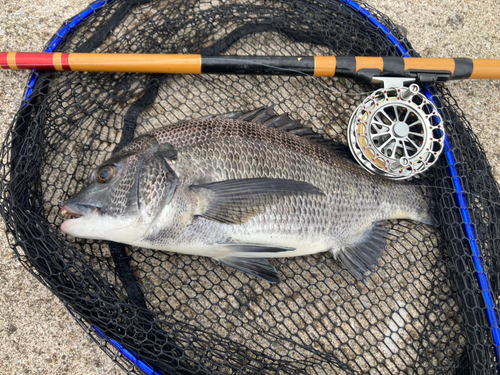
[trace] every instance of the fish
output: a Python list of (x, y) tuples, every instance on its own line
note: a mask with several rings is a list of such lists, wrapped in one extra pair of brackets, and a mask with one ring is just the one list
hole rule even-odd
[(387, 242), (388, 220), (406, 219), (433, 225), (434, 221), (428, 191), (420, 185), (391, 180), (368, 173), (342, 152), (342, 148), (285, 114), (278, 115), (271, 107), (223, 115), (192, 119), (161, 127), (136, 138), (93, 170), (82, 190), (64, 203), (60, 212), (65, 219), (61, 225), (61, 231), (70, 236), (95, 240), (106, 240), (145, 248), (213, 258), (230, 267), (273, 283), (280, 282), (280, 275), (268, 258), (295, 257), (330, 251), (357, 280), (362, 280), (374, 268)]

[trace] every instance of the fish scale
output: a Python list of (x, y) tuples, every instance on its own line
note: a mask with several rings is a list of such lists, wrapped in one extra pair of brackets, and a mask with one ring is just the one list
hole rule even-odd
[[(150, 202), (164, 202), (162, 206), (154, 206), (139, 193), (138, 211), (143, 224), (139, 230), (130, 224), (126, 244), (215, 258), (237, 269), (273, 282), (279, 280), (276, 270), (265, 258), (300, 256), (330, 250), (358, 279), (371, 269), (384, 248), (385, 221), (391, 219), (407, 219), (432, 223), (428, 202), (422, 187), (385, 179), (367, 173), (349, 159), (334, 152), (320, 136), (308, 140), (309, 132), (285, 115), (277, 116), (272, 109), (257, 112), (254, 122), (239, 119), (254, 116), (246, 114), (227, 115), (223, 118), (204, 118), (185, 121), (160, 128), (133, 141), (114, 157), (113, 166), (119, 170), (126, 167), (128, 158), (139, 158), (143, 166), (138, 178), (154, 181), (157, 187), (146, 186), (152, 192), (158, 192), (154, 200), (148, 195)], [(155, 155), (157, 163), (167, 163), (162, 172), (152, 167), (147, 155)], [(102, 220), (108, 227), (108, 239), (113, 239), (111, 219)], [(80, 193), (68, 203), (90, 204), (81, 202)], [(131, 206), (136, 192), (130, 191)], [(162, 195), (168, 191), (173, 193), (167, 199)], [(134, 221), (131, 213), (126, 223)], [(162, 146), (168, 154), (162, 154)], [(74, 219), (84, 222), (85, 218)]]

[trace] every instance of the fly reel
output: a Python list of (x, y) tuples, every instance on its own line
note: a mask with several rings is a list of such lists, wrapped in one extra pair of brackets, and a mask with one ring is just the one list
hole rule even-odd
[(348, 141), (351, 151), (357, 160), (367, 171), (393, 179), (406, 179), (423, 172), (436, 162), (444, 146), (445, 133), (441, 118), (435, 105), (420, 92), (418, 84), (413, 84), (408, 87), (386, 88), (379, 89), (364, 100), (351, 117), (348, 128)]

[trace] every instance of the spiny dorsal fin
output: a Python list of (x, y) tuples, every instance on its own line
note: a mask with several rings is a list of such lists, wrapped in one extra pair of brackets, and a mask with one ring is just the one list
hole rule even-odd
[(351, 160), (355, 160), (348, 146), (338, 142), (324, 138), (322, 135), (317, 133), (310, 128), (306, 127), (297, 120), (293, 120), (289, 118), (288, 114), (277, 115), (273, 107), (263, 107), (247, 112), (238, 112), (225, 114), (217, 117), (243, 121), (255, 123), (278, 129), (279, 130), (290, 133), (313, 142), (351, 159)]

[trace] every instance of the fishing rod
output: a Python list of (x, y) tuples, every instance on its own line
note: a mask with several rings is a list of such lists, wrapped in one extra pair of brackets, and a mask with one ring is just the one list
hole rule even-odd
[(310, 75), (318, 77), (346, 77), (360, 79), (367, 82), (378, 81), (380, 77), (397, 77), (412, 78), (418, 83), (427, 83), (466, 79), (500, 79), (500, 60), (486, 59), (452, 58), (415, 58), (387, 57), (333, 56), (208, 56), (185, 54), (110, 54), (84, 53), (59, 53), (0, 52), (0, 69), (25, 69), (67, 71), (112, 72), (184, 74), (245, 74), (268, 75)]
[(442, 119), (437, 108), (420, 90), (419, 84), (465, 79), (500, 79), (500, 60), (457, 58), (414, 58), (392, 57), (326, 56), (208, 56), (185, 54), (135, 54), (57, 53), (1, 52), (0, 57), (0, 69), (23, 69), (67, 71), (150, 73), (187, 74), (244, 74), (267, 75), (305, 75), (319, 77), (346, 77), (374, 84), (383, 84), (382, 88), (371, 93), (354, 112), (348, 124), (348, 142), (353, 156), (367, 171), (393, 179), (406, 179), (423, 172), (435, 163), (443, 150), (445, 135)]

